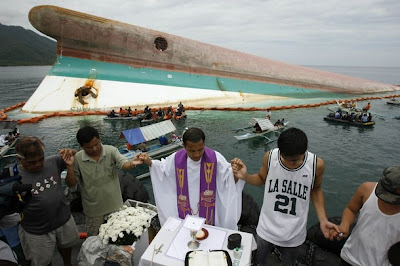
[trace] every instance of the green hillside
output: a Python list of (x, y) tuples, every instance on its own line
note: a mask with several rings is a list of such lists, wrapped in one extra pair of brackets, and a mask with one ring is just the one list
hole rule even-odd
[(0, 24), (0, 66), (16, 66), (39, 65), (51, 65), (54, 63), (56, 56), (56, 42), (37, 34), (30, 30), (27, 30), (19, 26), (9, 26)]

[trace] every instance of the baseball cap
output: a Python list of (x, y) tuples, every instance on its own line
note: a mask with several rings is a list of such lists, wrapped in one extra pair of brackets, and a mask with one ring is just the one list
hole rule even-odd
[(396, 205), (400, 204), (400, 166), (390, 166), (383, 170), (381, 178), (375, 190), (376, 196), (385, 202), (391, 204)]

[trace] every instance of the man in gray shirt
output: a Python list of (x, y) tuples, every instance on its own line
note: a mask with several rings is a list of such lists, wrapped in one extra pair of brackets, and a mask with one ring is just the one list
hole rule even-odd
[(73, 161), (73, 155), (76, 151), (65, 149), (60, 150), (60, 154), (44, 157), (45, 149), (44, 144), (37, 137), (29, 136), (21, 139), (17, 144), (15, 148), (19, 162), (18, 169), (22, 178), (21, 180), (23, 184), (31, 184), (32, 188), (31, 193), (32, 197), (27, 203), (22, 212), (23, 216), (19, 230), (19, 236), (26, 258), (32, 262), (32, 265), (47, 265), (51, 263), (55, 248), (57, 247), (64, 261), (64, 265), (71, 265), (71, 248), (75, 243), (78, 238), (78, 231), (74, 220), (71, 214), (69, 202), (64, 195), (61, 183), (61, 173), (66, 167), (66, 165), (72, 165)]

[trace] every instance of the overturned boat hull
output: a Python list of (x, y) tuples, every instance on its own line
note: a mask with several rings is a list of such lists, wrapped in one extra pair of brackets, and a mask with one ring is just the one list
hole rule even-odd
[(87, 110), (101, 110), (127, 106), (143, 107), (147, 105), (156, 106), (174, 105), (181, 101), (190, 106), (232, 106), (264, 101), (286, 102), (291, 99), (310, 99), (328, 97), (344, 94), (361, 94), (392, 91), (398, 90), (397, 86), (380, 83), (283, 63), (188, 39), (177, 36), (53, 6), (37, 6), (30, 11), (29, 18), (32, 25), (41, 32), (57, 40), (57, 59), (49, 73), (22, 109), (28, 112), (78, 111)]

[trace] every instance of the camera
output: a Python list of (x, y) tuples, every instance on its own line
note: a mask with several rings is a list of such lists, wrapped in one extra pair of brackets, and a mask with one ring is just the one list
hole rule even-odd
[(19, 171), (18, 173), (17, 163), (12, 163), (5, 166), (0, 173), (0, 185), (17, 180), (20, 180)]
[(30, 199), (31, 195), (30, 191), (32, 188), (32, 184), (23, 184), (20, 180), (22, 179), (18, 172), (17, 163), (13, 163), (5, 166), (0, 172), (0, 219), (6, 215), (17, 212), (21, 212), (26, 203), (26, 201)]

